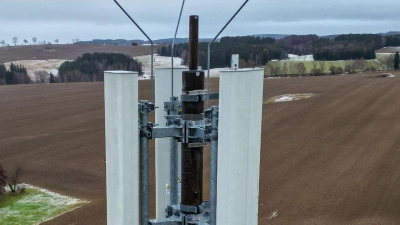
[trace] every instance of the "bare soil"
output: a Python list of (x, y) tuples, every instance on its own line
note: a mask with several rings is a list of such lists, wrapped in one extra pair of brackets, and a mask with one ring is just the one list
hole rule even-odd
[[(382, 79), (373, 74), (356, 75), (265, 79), (264, 101), (274, 96), (290, 93), (317, 93), (314, 97), (305, 100), (263, 105), (262, 138), (259, 207), (259, 224), (325, 224), (329, 225), (356, 224), (400, 224), (400, 78)], [(92, 201), (87, 205), (46, 223), (50, 225), (69, 225), (106, 224), (105, 166), (103, 82), (93, 83), (80, 83), (36, 85), (0, 86), (0, 162), (8, 172), (19, 166), (23, 171), (21, 181), (66, 195)], [(140, 99), (150, 99), (150, 81), (140, 81)], [(151, 177), (154, 177), (154, 141), (151, 142)], [(154, 206), (154, 179), (151, 182), (151, 202)], [(208, 150), (205, 151), (205, 173), (208, 173)], [(218, 78), (212, 80), (212, 89), (217, 90)]]
[(8, 62), (22, 60), (37, 60), (58, 59), (62, 59), (73, 60), (85, 53), (103, 52), (108, 53), (122, 53), (132, 56), (151, 55), (150, 46), (114, 46), (92, 45), (82, 45), (72, 44), (66, 45), (62, 44), (58, 45), (56, 44), (51, 45), (52, 50), (45, 50), (46, 45), (13, 46), (0, 48), (0, 62)]

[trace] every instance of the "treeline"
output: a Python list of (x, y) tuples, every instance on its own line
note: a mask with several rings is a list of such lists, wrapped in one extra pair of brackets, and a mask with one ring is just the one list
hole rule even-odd
[(222, 43), (227, 42), (240, 43), (244, 43), (254, 45), (264, 45), (275, 44), (276, 39), (275, 38), (265, 37), (265, 38), (249, 36), (242, 36), (232, 37), (226, 36), (228, 37), (222, 37), (220, 41)]
[(287, 53), (299, 55), (308, 55), (313, 53), (313, 43), (319, 39), (317, 35), (292, 35), (281, 39), (277, 39), (276, 44), (282, 47)]
[[(269, 62), (265, 67), (265, 74), (272, 76), (295, 76), (300, 75), (302, 76), (307, 75), (311, 76), (332, 75), (348, 73), (349, 74), (360, 72), (374, 72), (378, 70), (383, 70), (384, 66), (374, 61), (368, 61), (364, 59), (356, 59), (354, 60), (348, 60), (341, 62), (314, 61), (308, 62), (284, 61), (279, 61)], [(392, 65), (393, 63), (393, 59), (389, 64)]]
[(32, 81), (28, 75), (25, 67), (21, 65), (16, 65), (12, 63), (11, 62), (10, 66), (8, 70), (4, 64), (5, 63), (0, 63), (0, 85), (4, 85), (23, 84), (28, 84), (32, 83)]
[(100, 81), (104, 81), (104, 71), (109, 70), (118, 70), (137, 71), (141, 74), (143, 74), (142, 69), (142, 64), (136, 60), (129, 56), (119, 53), (86, 53), (79, 57), (75, 60), (71, 61), (67, 61), (61, 64), (59, 68), (59, 82), (79, 82)]
[(385, 37), (385, 47), (392, 46), (400, 46), (400, 35), (393, 35)]
[(384, 36), (377, 34), (348, 34), (346, 35), (339, 35), (333, 39), (323, 38), (314, 41), (314, 46), (313, 55), (315, 60), (337, 60), (360, 59), (376, 59), (375, 51), (381, 48), (391, 46), (400, 46), (400, 35), (394, 35)]
[[(272, 59), (279, 59), (284, 58), (287, 56), (283, 48), (275, 44), (274, 45), (275, 39), (271, 38), (264, 38), (247, 36), (245, 37), (223, 37), (220, 42), (213, 43), (211, 47), (211, 68), (218, 68), (229, 67), (231, 63), (231, 54), (240, 54), (240, 67), (250, 67), (263, 66)], [(198, 54), (199, 64), (203, 69), (207, 68), (208, 43), (204, 42), (199, 42), (199, 52)], [(185, 65), (188, 61), (189, 43), (176, 45), (174, 48), (174, 56), (182, 58)], [(167, 46), (163, 46), (158, 49), (158, 54), (162, 56), (171, 56), (171, 45)]]
[[(272, 60), (278, 60), (287, 59), (288, 53), (299, 55), (307, 55), (312, 54), (315, 60), (327, 60), (331, 61), (338, 60), (365, 59), (376, 59), (375, 51), (383, 47), (390, 46), (400, 46), (400, 34), (383, 36), (379, 34), (348, 34), (346, 35), (340, 35), (333, 38), (320, 38), (316, 35), (293, 35), (278, 39), (267, 37), (263, 38), (250, 36), (236, 37), (222, 37), (219, 42), (211, 44), (211, 68), (226, 67), (230, 67), (231, 57), (232, 54), (240, 54), (240, 67), (248, 67), (261, 66)], [(182, 58), (185, 65), (188, 59), (189, 44), (182, 44), (176, 45), (174, 49), (174, 56)], [(199, 43), (199, 63), (203, 68), (207, 68), (207, 51), (208, 43)], [(158, 48), (158, 53), (162, 56), (171, 56), (171, 45)]]

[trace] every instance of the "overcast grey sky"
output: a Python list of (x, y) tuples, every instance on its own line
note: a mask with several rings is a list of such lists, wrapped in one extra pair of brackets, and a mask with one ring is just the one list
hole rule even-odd
[[(377, 1), (361, 0), (281, 0), (277, 1), (267, 0), (250, 0), (245, 7), (221, 36), (232, 36), (256, 34), (315, 34), (322, 35), (344, 33), (374, 33), (400, 30), (399, 0), (381, 0)], [(33, 37), (37, 37), (39, 41), (48, 41), (53, 42), (56, 38), (62, 43), (70, 42), (74, 37), (81, 40), (104, 39), (146, 39), (143, 35), (138, 31), (112, 0), (0, 0), (0, 39), (11, 45), (13, 37), (18, 37), (20, 44), (24, 38), (31, 42)], [(142, 27), (152, 39), (168, 38), (173, 36), (182, 0), (119, 0), (120, 3)], [(245, 0), (186, 0), (181, 26), (177, 37), (188, 37), (188, 15), (200, 15), (200, 37), (214, 37), (217, 33)]]

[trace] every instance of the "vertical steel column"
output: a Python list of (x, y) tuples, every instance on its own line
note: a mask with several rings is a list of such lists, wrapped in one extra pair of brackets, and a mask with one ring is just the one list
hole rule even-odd
[(179, 204), (178, 199), (178, 191), (179, 193), (178, 186), (178, 143), (174, 138), (170, 138), (170, 189), (170, 203), (171, 205), (175, 205)]
[[(174, 138), (170, 138), (170, 205), (175, 205), (179, 204), (178, 199), (178, 191), (179, 193), (178, 186), (178, 157), (179, 159), (178, 150), (178, 143)], [(169, 115), (178, 115), (178, 112), (174, 106), (172, 110), (171, 109)], [(177, 102), (173, 100), (177, 97), (171, 97), (171, 102)]]
[(149, 104), (147, 100), (139, 100), (140, 112), (140, 125), (141, 129), (140, 134), (140, 225), (148, 225), (149, 221), (149, 140), (147, 135), (149, 130), (148, 128), (149, 116), (149, 107), (148, 109)]
[[(182, 176), (181, 191), (181, 204), (187, 206), (192, 206), (196, 207), (202, 204), (203, 173), (203, 148), (201, 147), (189, 148), (188, 143), (182, 143), (182, 171), (181, 178)], [(195, 16), (190, 16), (189, 39), (189, 71), (182, 73), (182, 91), (187, 94), (191, 91), (196, 90), (204, 90), (204, 71), (197, 71), (198, 67), (198, 36), (199, 18), (196, 14)], [(182, 120), (203, 120), (204, 104), (203, 102), (182, 102)]]
[(210, 166), (210, 225), (216, 225), (216, 219), (217, 197), (217, 182), (218, 160), (218, 123), (219, 107), (217, 106), (213, 106), (212, 108), (211, 127), (212, 128), (211, 133)]
[(198, 38), (199, 32), (199, 17), (196, 15), (192, 15), (191, 17), (190, 15), (189, 28), (189, 70), (197, 70), (198, 68), (198, 42), (199, 36)]

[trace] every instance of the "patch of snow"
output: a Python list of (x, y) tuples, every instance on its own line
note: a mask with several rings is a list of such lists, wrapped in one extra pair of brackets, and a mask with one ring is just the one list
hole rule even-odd
[(140, 80), (150, 80), (151, 79), (151, 75), (145, 74), (141, 75), (137, 78)]
[[(213, 68), (215, 69), (210, 69), (210, 77), (219, 77), (220, 73), (220, 71), (226, 70), (230, 70), (230, 68)], [(205, 70), (205, 77), (207, 77), (208, 72), (209, 71)]]
[[(133, 58), (135, 59), (142, 63), (142, 67), (144, 74), (140, 76), (139, 75), (139, 80), (146, 80), (151, 79), (151, 72), (150, 74), (151, 66), (151, 55), (147, 55), (143, 56), (138, 56)], [(154, 56), (154, 68), (170, 68), (171, 66), (171, 57), (161, 56), (160, 56), (156, 54)], [(210, 69), (210, 77), (219, 77), (219, 75), (220, 71), (225, 70), (229, 70), (229, 68), (213, 68), (215, 69)], [(182, 68), (186, 66), (182, 65), (181, 66), (182, 60), (182, 59), (178, 57), (174, 57), (174, 68)], [(203, 68), (205, 71), (205, 77), (207, 77), (207, 69)]]
[(394, 75), (389, 73), (385, 73), (376, 77), (380, 77), (389, 78), (393, 78), (396, 76)]
[[(170, 68), (171, 66), (171, 57), (161, 56), (154, 54), (153, 59), (154, 57), (154, 61), (153, 64), (154, 68)], [(142, 63), (142, 69), (145, 75), (151, 76), (151, 55), (147, 55), (143, 56), (138, 56), (133, 58), (135, 59)], [(182, 59), (178, 57), (174, 57), (174, 66), (175, 68), (184, 67), (184, 66), (180, 64), (182, 63)], [(147, 79), (144, 75), (143, 78), (138, 78), (141, 79)]]
[(45, 201), (54, 206), (73, 205), (82, 202), (80, 199), (75, 198), (64, 195), (59, 194), (42, 188), (37, 187), (27, 184), (22, 184), (25, 185), (27, 189), (35, 189), (44, 194), (42, 195), (38, 195), (32, 198), (28, 199), (21, 199), (20, 201), (23, 203), (36, 200), (37, 201), (43, 201), (43, 199), (47, 199)]
[(274, 211), (276, 212), (273, 212), (269, 218), (270, 219), (274, 218), (278, 216), (278, 211)]
[(309, 98), (315, 95), (314, 93), (300, 93), (296, 94), (286, 94), (278, 96), (275, 96), (264, 102), (264, 104), (273, 103), (282, 102), (295, 101)]
[(304, 55), (300, 56), (293, 54), (288, 54), (289, 61), (314, 61), (313, 55)]
[(376, 53), (376, 55), (385, 55), (385, 56), (389, 55), (393, 55), (396, 53)]
[(292, 101), (296, 99), (294, 97), (290, 97), (290, 96), (285, 95), (281, 97), (276, 99), (275, 102), (281, 102)]

